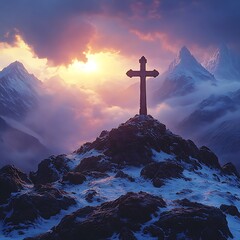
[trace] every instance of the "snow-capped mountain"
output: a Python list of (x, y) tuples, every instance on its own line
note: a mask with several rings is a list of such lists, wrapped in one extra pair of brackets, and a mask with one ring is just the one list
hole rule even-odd
[(166, 129), (165, 125), (159, 122), (150, 116), (141, 116), (137, 115), (118, 127), (109, 131), (103, 131), (95, 141), (85, 144), (73, 153), (68, 155), (53, 156), (42, 161), (39, 165), (37, 171), (32, 173), (28, 176), (12, 166), (6, 166), (0, 170), (0, 198), (1, 240), (15, 239), (38, 240), (61, 240), (66, 239), (73, 240), (84, 239), (88, 240), (107, 239), (167, 239), (214, 239), (218, 240), (239, 239), (240, 235), (239, 226), (240, 222), (239, 203), (240, 196), (239, 191), (240, 176), (235, 167), (230, 163), (220, 166), (217, 156), (207, 147), (198, 148), (191, 140), (185, 140)]
[(38, 90), (40, 89), (41, 83), (34, 75), (28, 73), (22, 63), (16, 61), (5, 68), (0, 72), (0, 115), (7, 116), (16, 119), (22, 119), (27, 113), (27, 112), (32, 110), (37, 107), (38, 101)]
[(211, 57), (205, 64), (206, 69), (213, 74), (217, 79), (224, 80), (236, 80), (240, 81), (240, 57), (238, 57), (232, 53), (230, 49), (224, 44), (223, 44), (218, 48), (216, 50)]
[(196, 90), (197, 85), (205, 82), (209, 82), (211, 84), (216, 84), (216, 80), (213, 75), (204, 68), (195, 58), (185, 46), (180, 51), (178, 55), (170, 65), (167, 71), (160, 76), (163, 81), (162, 86), (157, 86), (157, 80), (151, 82), (154, 87), (150, 87), (150, 89), (156, 89), (153, 93), (154, 97), (157, 101), (172, 97), (180, 96), (184, 96)]

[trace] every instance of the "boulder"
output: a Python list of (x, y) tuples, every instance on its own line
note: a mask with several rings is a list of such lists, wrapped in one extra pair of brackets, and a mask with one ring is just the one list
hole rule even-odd
[(76, 172), (90, 172), (92, 171), (99, 172), (103, 173), (112, 169), (112, 165), (111, 164), (104, 156), (100, 155), (99, 156), (95, 156), (89, 157), (82, 159), (80, 163), (75, 169)]
[(234, 175), (238, 177), (239, 179), (240, 177), (239, 173), (234, 165), (230, 162), (228, 163), (227, 163), (224, 165), (223, 165), (222, 169), (224, 174), (230, 175)]
[(220, 208), (224, 213), (229, 214), (233, 216), (236, 216), (240, 218), (240, 214), (237, 207), (233, 205), (228, 205), (222, 204), (220, 207)]
[(11, 195), (11, 193), (20, 191), (21, 190), (28, 184), (31, 184), (31, 182), (27, 175), (18, 169), (13, 166), (9, 165), (6, 166), (0, 169), (0, 203), (4, 203)]
[(65, 174), (70, 171), (70, 168), (68, 164), (70, 160), (66, 158), (66, 155), (59, 155), (57, 156), (52, 156), (47, 159), (43, 160), (38, 166), (38, 168), (37, 172), (31, 172), (30, 175), (31, 180), (36, 184), (45, 184), (54, 182), (58, 180)]
[(129, 193), (120, 197), (114, 201), (103, 203), (102, 205), (95, 207), (85, 207), (63, 218), (58, 226), (54, 227), (51, 232), (29, 239), (36, 240), (57, 240), (72, 239), (70, 240), (86, 239), (97, 240), (110, 238), (115, 233), (119, 234), (120, 239), (136, 239), (133, 234), (132, 231), (140, 230), (140, 224), (144, 223), (150, 220), (152, 214), (156, 212), (160, 208), (165, 207), (165, 203), (162, 199), (143, 192), (135, 193)]
[(66, 182), (66, 181), (70, 183), (71, 184), (82, 184), (85, 180), (86, 182), (86, 177), (82, 174), (78, 172), (68, 172), (68, 173), (64, 175), (62, 180), (64, 181), (62, 182)]
[(153, 185), (156, 187), (160, 187), (165, 183), (161, 180), (175, 178), (179, 178), (183, 177), (182, 173), (184, 168), (175, 162), (169, 161), (165, 161), (167, 162), (155, 162), (147, 164), (141, 171), (141, 176), (147, 179), (151, 179), (153, 181)]
[(184, 239), (198, 239), (207, 240), (211, 239), (218, 240), (226, 240), (230, 237), (233, 237), (228, 227), (226, 216), (222, 213), (220, 209), (214, 207), (210, 207), (202, 204), (191, 202), (185, 198), (185, 200), (177, 201), (180, 205), (186, 207), (181, 207), (172, 209), (172, 210), (161, 213), (158, 221), (153, 224), (161, 229), (165, 232), (166, 239), (178, 239), (178, 235), (184, 236)]
[(219, 163), (218, 158), (210, 149), (205, 146), (202, 146), (199, 150), (199, 152), (197, 156), (197, 159), (202, 163), (208, 166), (209, 167), (218, 168), (216, 169), (221, 169), (221, 167)]
[(10, 213), (4, 218), (4, 224), (15, 226), (19, 226), (23, 224), (31, 224), (36, 218), (41, 217), (47, 219), (59, 213), (63, 209), (67, 209), (71, 205), (76, 203), (74, 199), (66, 194), (66, 192), (56, 189), (51, 186), (47, 186), (39, 185), (38, 187), (30, 192), (18, 195), (12, 198), (8, 205), (6, 206), (5, 211)]

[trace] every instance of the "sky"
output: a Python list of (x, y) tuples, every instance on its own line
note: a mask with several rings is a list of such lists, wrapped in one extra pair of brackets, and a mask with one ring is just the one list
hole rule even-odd
[[(182, 46), (187, 46), (200, 62), (204, 61), (214, 50), (219, 44), (226, 43), (236, 52), (240, 52), (240, 30), (239, 26), (240, 18), (240, 0), (106, 0), (88, 0), (84, 1), (74, 0), (9, 0), (0, 2), (0, 70), (16, 60), (23, 63), (27, 70), (41, 80), (52, 94), (52, 100), (45, 105), (56, 110), (54, 112), (43, 106), (42, 111), (47, 117), (45, 125), (57, 124), (57, 130), (55, 129), (48, 138), (53, 142), (61, 136), (67, 139), (74, 136), (71, 141), (63, 141), (61, 146), (69, 144), (69, 149), (75, 147), (74, 142), (80, 143), (90, 139), (102, 129), (110, 128), (127, 119), (138, 112), (138, 93), (130, 92), (128, 96), (121, 96), (116, 99), (115, 92), (120, 92), (139, 80), (127, 78), (125, 74), (130, 68), (135, 69), (139, 67), (138, 59), (144, 55), (148, 60), (148, 69), (156, 69), (161, 73), (165, 71)], [(160, 104), (153, 112), (157, 114), (162, 110), (166, 110), (167, 106)], [(62, 117), (66, 118), (64, 124), (60, 121)], [(37, 119), (39, 115), (34, 115), (31, 119)]]

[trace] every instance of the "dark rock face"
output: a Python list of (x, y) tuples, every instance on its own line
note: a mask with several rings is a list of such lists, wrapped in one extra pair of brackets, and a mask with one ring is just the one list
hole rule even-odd
[(200, 150), (198, 154), (198, 160), (206, 165), (210, 167), (212, 167), (216, 168), (221, 169), (221, 167), (218, 161), (218, 159), (216, 155), (208, 148), (204, 146), (203, 146), (198, 150)]
[(123, 228), (120, 232), (119, 236), (119, 240), (137, 240), (137, 239), (134, 235), (132, 231), (127, 228)]
[[(217, 156), (206, 147), (201, 147), (200, 149), (190, 140), (185, 140), (179, 136), (172, 133), (168, 130), (166, 130), (166, 126), (153, 118), (150, 115), (146, 116), (136, 115), (135, 117), (130, 119), (125, 123), (122, 124), (117, 128), (110, 131), (103, 131), (97, 139), (91, 143), (86, 143), (74, 153), (83, 154), (93, 150), (99, 151), (100, 155), (95, 157), (90, 157), (82, 160), (76, 170), (80, 172), (87, 171), (96, 171), (105, 172), (109, 170), (127, 165), (136, 166), (140, 166), (148, 164), (154, 161), (153, 150), (157, 152), (164, 152), (168, 154), (172, 154), (176, 160), (181, 160), (191, 164), (195, 169), (199, 167), (200, 163), (202, 163), (208, 166), (221, 169)], [(191, 159), (196, 159), (195, 162)]]
[(63, 176), (63, 181), (66, 181), (72, 184), (82, 184), (85, 180), (86, 182), (86, 177), (82, 174), (78, 172), (69, 172)]
[(169, 161), (167, 162), (162, 162), (156, 163), (158, 162), (150, 163), (144, 167), (141, 171), (141, 176), (147, 179), (151, 179), (156, 187), (160, 187), (161, 186), (163, 182), (160, 180), (164, 179), (179, 178), (183, 177), (182, 173), (183, 171), (183, 167), (178, 164), (174, 162)]
[(70, 161), (70, 160), (66, 158), (66, 155), (61, 155), (57, 156), (52, 156), (49, 158), (44, 160), (38, 165), (38, 169), (37, 172), (33, 173), (33, 172), (30, 173), (30, 177), (34, 184), (42, 184), (51, 183), (56, 181), (60, 179), (62, 176), (63, 175), (69, 171), (70, 171), (70, 169), (67, 163)]
[(152, 196), (143, 192), (137, 193), (128, 193), (114, 201), (105, 203), (97, 207), (85, 207), (63, 218), (59, 225), (55, 227), (51, 233), (47, 233), (41, 236), (30, 239), (41, 240), (58, 240), (69, 239), (73, 240), (84, 239), (105, 239), (112, 236), (115, 232), (120, 234), (120, 239), (136, 239), (132, 232), (140, 229), (140, 224), (150, 220), (151, 218), (151, 214), (155, 213), (160, 208), (165, 207), (165, 203), (161, 198)]
[[(166, 132), (166, 127), (150, 116), (145, 116), (146, 118), (145, 120), (144, 116), (136, 116), (133, 118), (129, 119), (126, 123), (122, 124), (116, 129), (112, 129), (110, 132), (104, 131), (101, 134), (94, 142), (88, 143), (75, 152), (79, 153), (83, 153), (88, 151), (94, 149), (102, 151), (105, 155), (111, 159), (111, 162), (122, 165), (126, 164), (138, 166), (142, 164), (145, 164), (151, 161), (152, 153), (150, 147), (159, 148), (158, 143), (159, 137)], [(152, 131), (148, 131), (149, 128)]]
[(145, 227), (143, 231), (144, 231), (144, 234), (147, 234), (151, 236), (151, 237), (155, 237), (156, 239), (156, 236), (158, 240), (165, 240), (165, 236), (164, 238), (165, 235), (162, 229), (159, 227), (155, 225), (151, 225), (146, 227)]
[(67, 195), (64, 191), (61, 191), (50, 186), (42, 186), (38, 185), (40, 186), (34, 191), (13, 197), (10, 202), (4, 211), (12, 213), (5, 216), (4, 223), (13, 226), (25, 223), (26, 224), (31, 224), (36, 218), (41, 217), (47, 219), (59, 213), (63, 209), (67, 209), (71, 205), (75, 204), (75, 200), (71, 197)]
[(222, 204), (220, 207), (220, 208), (224, 213), (229, 214), (233, 216), (236, 216), (240, 218), (240, 214), (236, 206), (232, 205), (228, 205)]
[(4, 202), (10, 197), (11, 193), (16, 192), (17, 192), (23, 189), (25, 184), (31, 184), (31, 182), (27, 175), (23, 173), (18, 169), (13, 166), (8, 165), (0, 169), (0, 203), (2, 203)]
[(228, 175), (234, 175), (238, 177), (239, 179), (240, 177), (240, 176), (235, 166), (230, 162), (226, 164), (222, 167), (223, 172)]
[(84, 173), (85, 172), (94, 171), (101, 172), (105, 172), (112, 169), (110, 168), (112, 168), (110, 163), (103, 157), (105, 156), (94, 156), (92, 157), (84, 158), (80, 163), (75, 169), (75, 171)]
[(227, 224), (226, 217), (218, 208), (206, 206), (202, 204), (196, 203), (191, 202), (186, 199), (178, 202), (186, 207), (181, 208), (176, 208), (161, 214), (159, 220), (153, 224), (160, 228), (164, 231), (166, 239), (177, 239), (178, 234), (183, 234), (185, 237), (185, 239), (200, 239), (207, 240), (211, 239), (222, 240), (226, 240), (232, 236)]

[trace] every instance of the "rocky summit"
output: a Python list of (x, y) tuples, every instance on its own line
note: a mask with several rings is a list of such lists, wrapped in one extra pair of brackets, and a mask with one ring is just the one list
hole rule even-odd
[(109, 239), (115, 240), (156, 239), (172, 240), (176, 239), (213, 240), (239, 239), (240, 235), (239, 227), (240, 221), (240, 195), (239, 190), (240, 184), (239, 173), (231, 162), (221, 167), (218, 157), (208, 148), (204, 146), (199, 148), (190, 140), (186, 140), (168, 130), (165, 125), (150, 116), (137, 115), (118, 127), (109, 131), (103, 131), (95, 141), (86, 143), (74, 152), (67, 155), (51, 156), (40, 163), (36, 172), (31, 172), (29, 176), (13, 166), (6, 166), (0, 170), (0, 205), (1, 228), (0, 238), (4, 240), (11, 239), (40, 240), (75, 240), (82, 239), (86, 240)]

